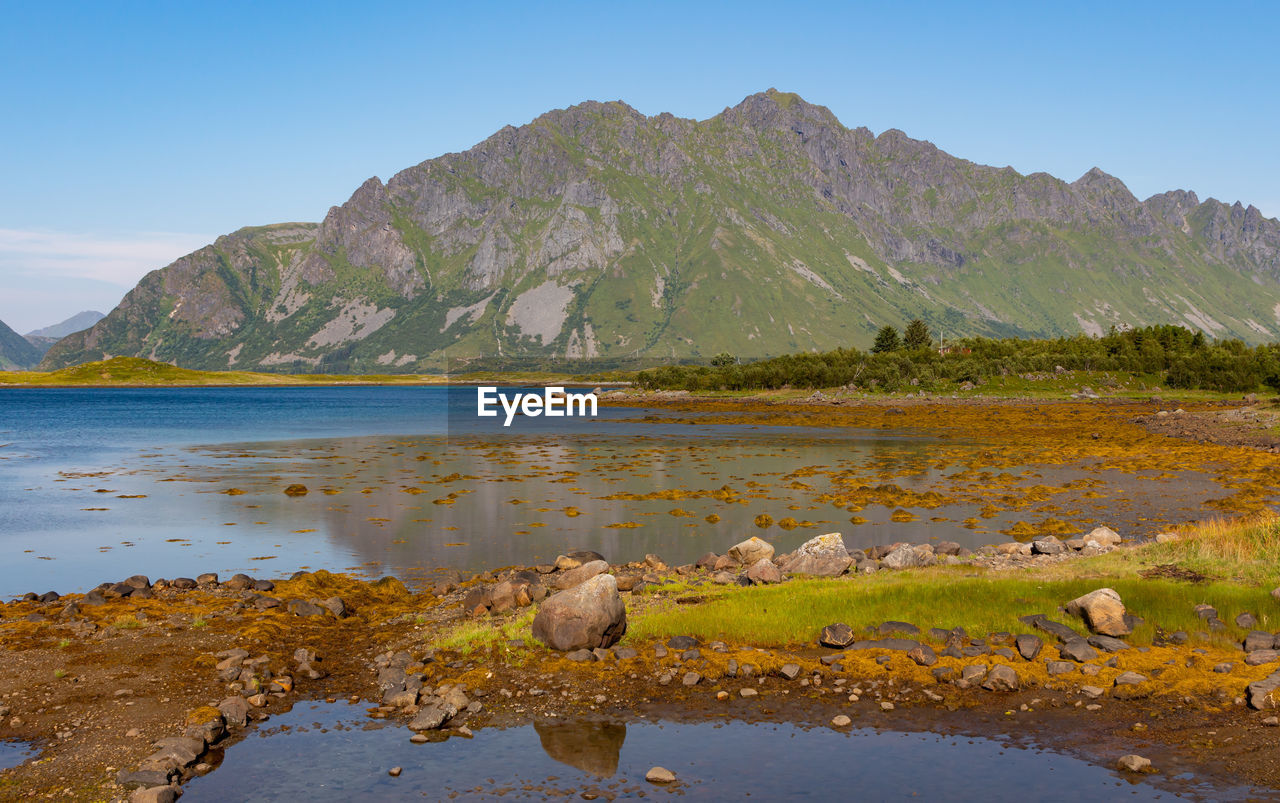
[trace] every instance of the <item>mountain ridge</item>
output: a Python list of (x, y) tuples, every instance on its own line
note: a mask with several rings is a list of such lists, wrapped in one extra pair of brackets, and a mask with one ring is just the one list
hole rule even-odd
[(877, 327), (921, 317), (945, 333), (1032, 336), (1095, 334), (1114, 324), (1178, 323), (1255, 342), (1280, 338), (1280, 223), (1249, 207), (1173, 190), (1139, 201), (1120, 180), (1095, 167), (1070, 183), (1049, 175), (975, 164), (892, 128), (880, 134), (845, 126), (827, 109), (770, 89), (702, 121), (641, 113), (619, 101), (583, 103), (546, 113), (521, 127), (506, 126), (470, 149), (429, 159), (383, 180), (373, 176), (319, 222), (243, 228), (145, 277), (103, 321), (54, 345), (42, 366), (52, 368), (115, 354), (161, 359), (196, 368), (363, 371), (423, 370), (487, 359), (614, 362), (701, 359), (725, 350), (747, 358), (868, 343)]
[(44, 352), (29, 342), (2, 321), (0, 321), (0, 370), (12, 370), (32, 367), (39, 362)]

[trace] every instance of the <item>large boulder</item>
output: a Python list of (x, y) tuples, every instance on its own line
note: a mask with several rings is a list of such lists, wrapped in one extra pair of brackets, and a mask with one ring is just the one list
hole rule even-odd
[(796, 550), (791, 557), (781, 568), (785, 573), (819, 576), (837, 576), (843, 574), (852, 561), (845, 546), (840, 533), (829, 533), (812, 538)]
[(533, 621), (532, 632), (535, 638), (554, 649), (566, 652), (581, 649), (609, 648), (626, 633), (626, 609), (618, 591), (616, 579), (611, 574), (598, 574), (575, 587), (552, 595), (541, 606)]
[(750, 566), (761, 560), (771, 560), (775, 553), (774, 547), (769, 543), (758, 537), (754, 536), (730, 548), (727, 555), (745, 566)]
[(1066, 604), (1065, 609), (1068, 614), (1081, 617), (1092, 632), (1110, 636), (1124, 636), (1131, 633), (1131, 629), (1125, 618), (1125, 608), (1119, 594), (1111, 588), (1101, 588), (1080, 597)]

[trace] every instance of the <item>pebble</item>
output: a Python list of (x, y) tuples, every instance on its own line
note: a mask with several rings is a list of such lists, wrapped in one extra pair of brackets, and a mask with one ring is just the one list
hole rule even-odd
[(740, 696), (744, 698), (755, 697), (758, 693), (756, 689), (748, 687), (744, 687), (739, 692)]
[(402, 772), (402, 768), (398, 766), (394, 766), (388, 770), (388, 774), (392, 777), (399, 777)]
[(645, 778), (647, 782), (658, 784), (673, 783), (676, 779), (675, 774), (669, 770), (660, 766), (656, 766), (647, 771)]
[(836, 716), (831, 720), (831, 724), (835, 727), (839, 728), (848, 727), (851, 723), (851, 718), (842, 714)]
[(895, 706), (892, 702), (883, 701), (879, 704), (882, 711), (889, 711), (894, 710)]
[(1275, 727), (1280, 726), (1280, 717), (1270, 716), (1262, 720), (1262, 725), (1270, 727)]
[(429, 740), (427, 736), (423, 734), (419, 733), (415, 733), (410, 737), (409, 742), (416, 744), (423, 744), (428, 742)]

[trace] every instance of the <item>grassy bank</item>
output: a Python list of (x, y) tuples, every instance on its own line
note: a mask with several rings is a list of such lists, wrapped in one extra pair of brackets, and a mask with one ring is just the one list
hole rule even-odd
[[(1041, 612), (1067, 621), (1057, 610), (1061, 604), (1104, 585), (1118, 591), (1130, 612), (1145, 619), (1130, 641), (1149, 645), (1157, 629), (1199, 631), (1207, 629), (1194, 612), (1195, 604), (1212, 604), (1228, 622), (1239, 612), (1254, 612), (1260, 629), (1280, 630), (1280, 607), (1268, 592), (1280, 582), (1280, 520), (1269, 517), (1233, 523), (1217, 523), (1186, 529), (1180, 542), (1146, 545), (1041, 568), (997, 572), (965, 565), (899, 572), (884, 572), (857, 578), (793, 580), (780, 585), (761, 587), (713, 586), (657, 591), (661, 601), (640, 610), (632, 619), (627, 638), (642, 641), (683, 634), (767, 647), (812, 644), (823, 626), (842, 621), (857, 630), (893, 619), (927, 627), (963, 627), (972, 635), (1030, 630), (1017, 617)], [(1234, 629), (1213, 639), (1227, 643), (1237, 639)]]

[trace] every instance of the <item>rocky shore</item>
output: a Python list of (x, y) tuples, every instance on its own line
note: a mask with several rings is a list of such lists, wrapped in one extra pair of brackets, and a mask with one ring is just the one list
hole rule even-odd
[[(371, 582), (319, 571), (273, 580), (209, 575), (153, 581), (139, 575), (77, 595), (32, 594), (0, 606), (0, 641), (9, 671), (0, 680), (0, 737), (35, 742), (43, 758), (0, 773), (0, 797), (92, 796), (140, 801), (173, 800), (186, 781), (215, 769), (227, 744), (298, 700), (347, 698), (372, 702), (371, 717), (401, 719), (414, 742), (469, 736), (473, 727), (574, 710), (632, 712), (657, 700), (684, 710), (723, 710), (751, 719), (753, 708), (804, 698), (829, 707), (831, 727), (850, 727), (854, 717), (884, 717), (903, 708), (933, 707), (948, 711), (1010, 706), (1021, 714), (1049, 707), (1148, 720), (1173, 715), (1243, 718), (1250, 731), (1278, 724), (1271, 711), (1280, 701), (1280, 635), (1260, 629), (1261, 611), (1196, 609), (1203, 630), (1157, 630), (1150, 644), (1132, 644), (1129, 636), (1143, 618), (1106, 586), (1021, 619), (1024, 631), (971, 633), (946, 621), (883, 621), (857, 628), (838, 620), (814, 627), (808, 643), (781, 648), (676, 633), (663, 638), (625, 639), (630, 621), (662, 606), (701, 604), (698, 588), (775, 586), (821, 576), (849, 584), (852, 605), (861, 577), (950, 565), (1031, 572), (1077, 558), (1132, 548), (1105, 526), (1068, 542), (1051, 537), (967, 551), (954, 544), (890, 544), (849, 551), (838, 533), (822, 534), (787, 555), (755, 536), (689, 565), (669, 567), (655, 554), (635, 563), (611, 564), (593, 551), (567, 551), (552, 564), (441, 578), (417, 591), (390, 577)], [(453, 634), (463, 625), (484, 636), (460, 643)], [(1126, 753), (1125, 767), (1152, 769)], [(507, 629), (524, 621), (521, 635), (506, 639)], [(1260, 593), (1259, 606), (1275, 601)]]

